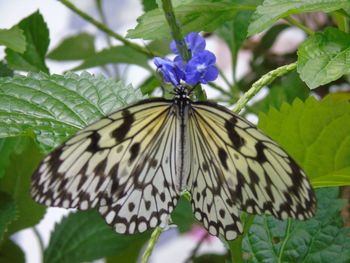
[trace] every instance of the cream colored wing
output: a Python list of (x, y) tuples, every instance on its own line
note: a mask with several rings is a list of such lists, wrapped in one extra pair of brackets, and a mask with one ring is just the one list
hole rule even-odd
[(32, 196), (38, 202), (50, 206), (58, 206), (68, 208), (88, 209), (94, 207), (98, 207), (99, 211), (104, 217), (107, 223), (113, 226), (120, 233), (127, 233), (142, 232), (166, 222), (168, 216), (176, 205), (179, 194), (175, 181), (176, 124), (177, 120), (172, 101), (161, 99), (153, 99), (143, 101), (120, 110), (96, 122), (82, 130), (55, 150), (44, 159), (33, 176), (32, 185)]
[(214, 103), (204, 102), (202, 103), (192, 103), (189, 115), (189, 120), (192, 155), (192, 164), (187, 186), (192, 195), (192, 205), (196, 218), (201, 221), (211, 234), (215, 235), (222, 234), (229, 240), (234, 239), (242, 230), (238, 210), (256, 214), (268, 213), (278, 218), (283, 219), (290, 217), (298, 219), (305, 219), (310, 217), (314, 214), (316, 204), (314, 192), (305, 174), (291, 157), (273, 141), (250, 123), (227, 109)]

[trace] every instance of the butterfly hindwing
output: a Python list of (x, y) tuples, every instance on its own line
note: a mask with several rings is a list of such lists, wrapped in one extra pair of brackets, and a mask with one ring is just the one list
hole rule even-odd
[(171, 101), (160, 99), (145, 100), (120, 110), (94, 123), (82, 130), (45, 158), (33, 176), (32, 185), (32, 194), (35, 200), (46, 205), (85, 209), (98, 207), (99, 211), (105, 218), (106, 222), (114, 226), (118, 233), (128, 233), (141, 232), (165, 222), (175, 205), (179, 196), (179, 191), (175, 185), (175, 165), (176, 129), (172, 129), (176, 118)]
[[(310, 184), (304, 173), (290, 156), (274, 142), (260, 131), (256, 127), (224, 107), (208, 102), (198, 102), (191, 105), (189, 120), (190, 125), (194, 130), (191, 135), (194, 147), (200, 147), (202, 156), (196, 155), (197, 162), (201, 163), (193, 164), (188, 188), (193, 184), (202, 184), (206, 182), (205, 187), (210, 190), (210, 196), (207, 194), (196, 197), (197, 193), (203, 190), (192, 187), (193, 201), (195, 209), (194, 213), (200, 206), (207, 217), (214, 222), (224, 222), (220, 217), (220, 209), (216, 209), (215, 213), (211, 213), (206, 207), (210, 205), (215, 208), (219, 202), (214, 199), (219, 195), (225, 206), (229, 208), (232, 202), (231, 215), (237, 225), (236, 231), (242, 229), (239, 225), (236, 208), (255, 214), (269, 213), (280, 219), (284, 219), (288, 217), (303, 219), (311, 217), (315, 210), (315, 196)], [(227, 224), (232, 225), (232, 220), (226, 220)], [(208, 188), (209, 182), (215, 186)]]

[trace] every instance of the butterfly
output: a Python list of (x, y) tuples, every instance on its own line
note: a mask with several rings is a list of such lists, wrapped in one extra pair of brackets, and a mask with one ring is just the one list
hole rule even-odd
[(249, 122), (228, 109), (213, 102), (195, 102), (190, 99), (190, 92), (186, 86), (180, 85), (174, 89), (175, 97), (171, 100), (160, 98), (146, 99), (121, 109), (103, 118), (83, 129), (56, 149), (43, 160), (33, 175), (31, 192), (35, 201), (50, 206), (82, 209), (96, 208), (108, 224), (114, 227), (116, 233), (131, 234), (168, 224), (169, 217), (183, 191), (188, 191), (192, 197), (191, 203), (194, 215), (213, 236), (221, 235), (228, 240), (234, 240), (244, 230), (240, 221), (240, 211), (256, 214), (270, 214), (280, 219), (293, 218), (304, 220), (314, 215), (316, 203), (315, 194), (304, 172), (290, 156), (275, 142)]

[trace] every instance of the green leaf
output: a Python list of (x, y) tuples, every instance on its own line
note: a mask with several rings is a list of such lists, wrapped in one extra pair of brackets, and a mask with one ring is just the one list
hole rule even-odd
[(8, 234), (12, 234), (22, 229), (33, 226), (39, 222), (43, 216), (46, 209), (44, 206), (38, 204), (33, 201), (30, 194), (31, 178), (32, 174), (43, 157), (43, 155), (40, 151), (37, 145), (32, 138), (28, 136), (16, 138), (21, 141), (23, 151), (19, 152), (15, 152), (11, 155), (10, 162), (7, 167), (5, 176), (0, 181), (0, 191), (5, 192), (10, 195), (15, 202), (16, 208), (16, 219), (12, 221), (8, 228)]
[(204, 254), (204, 255), (199, 256), (195, 258), (190, 262), (197, 263), (224, 263), (228, 262), (229, 258), (228, 255), (209, 254), (208, 254)]
[(5, 232), (6, 232), (8, 224), (15, 219), (16, 213), (16, 208), (15, 203), (13, 199), (9, 194), (4, 192), (0, 192), (0, 241), (2, 240)]
[(26, 40), (22, 30), (18, 27), (14, 27), (10, 29), (0, 29), (0, 45), (3, 45), (12, 50), (19, 53), (23, 53), (25, 51), (26, 47)]
[(174, 211), (171, 215), (171, 217), (173, 221), (178, 227), (178, 228), (181, 233), (188, 232), (192, 227), (195, 222), (196, 222), (192, 212), (191, 205), (189, 201), (185, 198), (181, 197), (178, 202)]
[[(107, 225), (97, 211), (93, 210), (81, 211), (69, 214), (69, 216), (64, 218), (60, 223), (56, 225), (51, 237), (49, 244), (44, 254), (44, 262), (48, 263), (61, 262), (68, 262), (72, 263), (77, 262), (90, 261), (102, 258), (108, 256), (115, 256), (122, 255), (125, 251), (133, 248), (135, 243), (146, 242), (150, 236), (150, 233), (137, 234), (133, 235), (121, 235), (116, 233), (111, 227)], [(137, 249), (134, 249), (133, 254), (137, 255), (141, 252)]]
[(59, 144), (77, 131), (103, 116), (108, 114), (129, 103), (141, 98), (140, 92), (135, 90), (130, 86), (126, 86), (121, 82), (116, 83), (101, 76), (96, 77), (86, 73), (79, 75), (72, 73), (68, 73), (62, 76), (58, 75), (49, 76), (42, 73), (29, 74), (27, 77), (17, 76), (13, 78), (0, 78), (0, 137), (16, 136), (25, 133), (26, 129), (31, 129), (36, 135), (41, 147), (48, 151)]
[(158, 87), (160, 86), (160, 82), (156, 77), (152, 76), (151, 76), (145, 80), (140, 86), (140, 89), (143, 95), (151, 95), (154, 90)]
[(344, 228), (344, 224), (339, 210), (344, 206), (343, 200), (338, 199), (338, 188), (325, 188), (316, 190), (318, 205), (318, 209), (314, 217), (305, 221), (291, 220), (280, 221), (271, 216), (255, 216), (254, 222), (243, 242), (243, 248), (248, 257), (247, 262), (284, 262), (288, 263), (299, 262), (306, 262), (310, 263), (327, 262), (340, 263), (347, 262), (350, 258), (350, 228)]
[(6, 59), (10, 67), (15, 70), (20, 70), (37, 72), (42, 71), (48, 73), (48, 69), (45, 64), (45, 56), (48, 48), (49, 42), (49, 32), (46, 24), (42, 16), (39, 11), (38, 11), (24, 19), (18, 24), (18, 28), (23, 30), (26, 40), (26, 49), (23, 54), (16, 52), (8, 48), (5, 50), (6, 54)]
[(92, 55), (84, 60), (82, 64), (71, 70), (80, 70), (104, 65), (114, 63), (119, 63), (134, 64), (150, 70), (150, 66), (148, 64), (148, 58), (146, 55), (142, 54), (127, 46), (117, 46), (108, 48), (96, 53), (96, 54)]
[[(254, 10), (255, 6), (236, 3), (228, 0), (179, 0), (177, 1), (173, 1), (175, 15), (181, 26), (182, 33), (186, 34), (193, 31), (199, 32), (200, 31), (212, 31), (225, 22), (233, 18), (238, 10)], [(150, 11), (138, 18), (138, 24), (136, 28), (128, 31), (127, 37), (132, 38), (139, 38), (151, 40), (164, 38), (168, 38), (170, 35), (169, 29), (163, 11), (159, 9), (155, 9)]]
[(0, 61), (0, 77), (12, 77), (13, 75), (13, 71), (2, 61)]
[(343, 75), (349, 72), (350, 66), (350, 62), (349, 58), (350, 54), (350, 35), (335, 28), (327, 28), (323, 33), (316, 33), (308, 38), (298, 49), (298, 71), (302, 79), (306, 82), (310, 89), (318, 88), (318, 86), (326, 84), (341, 77)]
[(347, 99), (340, 99), (339, 95), (334, 100), (332, 95), (327, 97), (321, 101), (317, 101), (314, 97), (310, 97), (304, 102), (297, 99), (290, 105), (284, 103), (280, 110), (272, 109), (266, 114), (260, 114), (259, 123), (259, 127), (282, 146), (304, 169), (314, 187), (341, 186), (350, 184), (350, 103), (348, 102), (348, 96), (344, 95)]
[(3, 263), (24, 263), (25, 261), (25, 257), (24, 253), (19, 246), (16, 245), (12, 240), (8, 239), (0, 246), (0, 262)]
[(258, 6), (254, 14), (248, 30), (250, 36), (251, 35), (258, 33), (268, 28), (275, 22), (279, 19), (295, 14), (303, 13), (308, 12), (329, 12), (344, 8), (345, 10), (349, 5), (349, 0), (296, 0), (292, 1), (288, 0), (265, 0), (262, 5)]
[(79, 35), (75, 35), (64, 39), (59, 45), (46, 56), (51, 59), (60, 61), (73, 60), (79, 60), (84, 59), (95, 54), (94, 40), (94, 36), (87, 33), (80, 33)]
[(144, 12), (147, 12), (156, 8), (158, 8), (158, 6), (156, 2), (156, 0), (142, 0), (142, 3)]
[(270, 108), (274, 108), (279, 109), (283, 103), (291, 103), (297, 98), (304, 101), (308, 98), (310, 91), (303, 81), (299, 77), (299, 76), (296, 72), (292, 72), (286, 76), (282, 77), (278, 83), (273, 83), (271, 88), (270, 88), (269, 92), (265, 98), (257, 102), (252, 106), (250, 107), (254, 113), (264, 112), (266, 113)]

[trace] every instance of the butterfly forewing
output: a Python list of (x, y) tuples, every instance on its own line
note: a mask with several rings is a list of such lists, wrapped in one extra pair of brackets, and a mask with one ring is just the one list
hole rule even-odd
[(177, 119), (173, 104), (169, 101), (161, 99), (153, 99), (139, 103), (116, 112), (96, 122), (82, 130), (46, 157), (33, 176), (32, 189), (32, 194), (35, 200), (46, 205), (85, 209), (96, 207), (105, 218), (106, 222), (114, 226), (117, 232), (122, 233), (142, 232), (150, 228), (166, 222), (168, 216), (174, 208), (180, 192), (176, 187), (175, 169), (176, 163), (175, 156), (177, 144), (176, 139), (176, 131), (173, 127)]
[[(284, 219), (288, 217), (303, 219), (311, 217), (314, 213), (316, 203), (314, 193), (308, 180), (304, 173), (290, 156), (274, 142), (260, 131), (256, 127), (227, 109), (214, 103), (207, 102), (203, 103), (193, 103), (191, 107), (189, 122), (200, 131), (192, 134), (200, 138), (191, 138), (203, 142), (201, 148), (207, 148), (207, 157), (202, 158), (202, 163), (193, 168), (207, 171), (203, 178), (191, 176), (190, 184), (197, 183), (205, 178), (211, 177), (223, 190), (212, 192), (212, 196), (219, 193), (224, 197), (223, 191), (229, 200), (233, 202), (235, 207), (247, 212), (256, 214), (269, 213), (280, 219)], [(194, 195), (195, 205), (199, 205)], [(204, 205), (202, 197), (200, 205)], [(211, 202), (215, 201), (213, 196)]]

